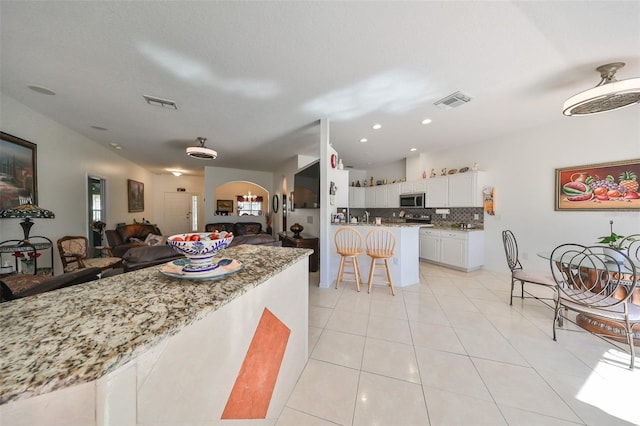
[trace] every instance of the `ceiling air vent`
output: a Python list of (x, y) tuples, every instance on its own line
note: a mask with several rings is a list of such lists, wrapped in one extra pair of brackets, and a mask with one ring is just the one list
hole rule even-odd
[(147, 95), (143, 95), (143, 97), (147, 103), (154, 106), (158, 106), (164, 108), (174, 109), (177, 110), (177, 105), (174, 101), (151, 96)]
[(460, 91), (458, 91), (441, 99), (434, 103), (435, 106), (442, 109), (451, 109), (457, 107), (466, 103), (470, 102), (472, 98), (468, 95)]

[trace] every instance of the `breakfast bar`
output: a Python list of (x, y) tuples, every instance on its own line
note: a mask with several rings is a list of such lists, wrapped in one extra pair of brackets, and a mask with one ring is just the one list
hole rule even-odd
[[(402, 287), (419, 284), (419, 228), (426, 226), (433, 226), (429, 225), (410, 223), (384, 223), (380, 225), (376, 225), (363, 223), (357, 223), (353, 224), (333, 224), (330, 228), (329, 240), (333, 243), (335, 233), (343, 226), (354, 226), (362, 236), (363, 242), (363, 253), (358, 258), (360, 266), (365, 282), (368, 278), (368, 273), (371, 262), (369, 256), (366, 255), (366, 235), (374, 229), (384, 228), (392, 232), (396, 240), (394, 255), (389, 261), (390, 270), (393, 281), (395, 287)], [(330, 275), (334, 281), (337, 276), (340, 261), (340, 257), (333, 248), (330, 252)]]
[[(186, 280), (165, 275), (155, 266), (6, 303), (1, 306), (2, 342), (0, 349), (0, 416), (3, 425), (22, 424), (68, 424), (99, 425), (140, 424), (207, 424), (251, 418), (271, 424), (281, 411), (307, 360), (308, 314), (308, 260), (311, 250), (250, 245), (242, 245), (217, 252), (216, 257), (236, 260), (243, 269), (220, 280)], [(273, 379), (266, 385), (250, 365), (260, 365), (260, 373)], [(257, 390), (253, 396), (236, 392), (239, 388)], [(247, 406), (264, 408), (247, 414)]]

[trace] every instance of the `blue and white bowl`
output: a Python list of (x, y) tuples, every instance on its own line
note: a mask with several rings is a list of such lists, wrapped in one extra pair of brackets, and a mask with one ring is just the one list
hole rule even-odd
[[(233, 239), (233, 234), (223, 231), (218, 233), (219, 238), (215, 239), (210, 238), (215, 234), (210, 232), (204, 233), (196, 233), (178, 234), (168, 237), (167, 241), (169, 245), (189, 259), (189, 263), (183, 266), (183, 272), (201, 273), (211, 271), (219, 266), (213, 263), (212, 258), (219, 251), (228, 247)], [(191, 241), (185, 240), (189, 237), (197, 234), (201, 239), (197, 241)]]

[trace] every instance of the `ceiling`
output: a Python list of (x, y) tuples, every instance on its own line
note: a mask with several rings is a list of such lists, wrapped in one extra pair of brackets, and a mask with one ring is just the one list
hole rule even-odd
[[(157, 174), (179, 169), (189, 174), (202, 174), (204, 165), (270, 171), (295, 154), (318, 154), (318, 119), (330, 118), (331, 142), (347, 166), (368, 170), (407, 157), (412, 147), (425, 154), (459, 145), (478, 143), (558, 121), (589, 119), (564, 117), (560, 110), (565, 99), (600, 82), (596, 66), (619, 61), (628, 64), (616, 74), (618, 79), (640, 77), (640, 1), (539, 1), (307, 2), (121, 1), (1, 1), (0, 6), (0, 91), (18, 101), (112, 150), (113, 143), (122, 149), (117, 152)], [(207, 146), (218, 151), (217, 160), (202, 160), (186, 157), (185, 147), (197, 145), (196, 137), (208, 137)], [(472, 101), (455, 109), (441, 110), (433, 102), (459, 90), (471, 95)], [(148, 105), (143, 94), (176, 101), (177, 110)], [(31, 84), (55, 91), (55, 97), (28, 89)], [(379, 131), (371, 128), (376, 122), (383, 126)], [(427, 117), (432, 124), (420, 124)]]

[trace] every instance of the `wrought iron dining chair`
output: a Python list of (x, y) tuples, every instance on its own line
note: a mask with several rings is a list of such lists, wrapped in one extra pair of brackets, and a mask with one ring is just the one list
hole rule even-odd
[[(369, 232), (366, 237), (366, 253), (371, 259), (371, 263), (368, 282), (368, 293), (371, 293), (373, 283), (376, 277), (384, 279), (381, 281), (375, 281), (379, 283), (387, 284), (390, 288), (392, 296), (396, 296), (395, 295), (391, 273), (388, 261), (394, 254), (396, 242), (394, 234), (390, 231), (380, 227)], [(376, 274), (378, 269), (384, 272)], [(377, 262), (382, 260), (382, 265)]]
[(88, 253), (89, 247), (87, 238), (83, 236), (65, 236), (57, 240), (57, 245), (64, 272), (69, 272), (89, 267), (97, 267), (103, 270), (117, 267), (121, 265), (122, 259), (118, 257), (109, 257), (89, 258)]
[(546, 300), (551, 300), (551, 298), (544, 298), (533, 296), (525, 296), (524, 287), (525, 283), (532, 284), (545, 287), (555, 291), (556, 284), (552, 277), (543, 273), (524, 269), (519, 259), (519, 254), (517, 241), (512, 231), (508, 230), (503, 230), (502, 236), (505, 253), (508, 266), (511, 271), (511, 284), (510, 305), (513, 305), (513, 294), (516, 281), (521, 283), (521, 298), (532, 298)]
[[(624, 337), (630, 349), (630, 369), (634, 369), (635, 352), (633, 327), (640, 322), (640, 306), (632, 303), (631, 299), (638, 285), (638, 270), (629, 257), (622, 252), (623, 261), (619, 263), (613, 255), (602, 250), (602, 246), (585, 246), (577, 244), (563, 244), (554, 249), (550, 258), (551, 271), (557, 286), (555, 313), (553, 324), (553, 340), (556, 341), (556, 325), (559, 319), (561, 307), (589, 317), (601, 319), (617, 325), (620, 330), (624, 330)], [(603, 336), (612, 337), (610, 333)]]
[(344, 281), (345, 275), (352, 277), (356, 284), (356, 288), (359, 293), (360, 289), (361, 275), (358, 259), (358, 256), (363, 253), (362, 242), (362, 236), (354, 227), (341, 227), (334, 236), (336, 251), (341, 257), (338, 275), (336, 279), (336, 290), (340, 282)]

